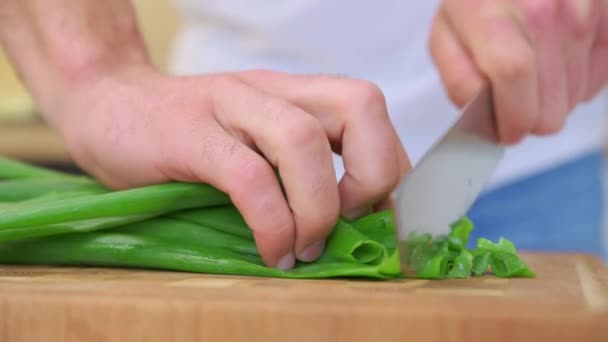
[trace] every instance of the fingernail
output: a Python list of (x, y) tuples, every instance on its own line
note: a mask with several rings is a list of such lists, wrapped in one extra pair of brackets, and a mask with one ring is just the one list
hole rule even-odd
[(369, 210), (369, 208), (356, 208), (347, 211), (343, 214), (347, 219), (352, 220), (356, 219), (362, 216), (368, 212)]
[(299, 259), (305, 262), (311, 262), (317, 259), (322, 253), (324, 249), (325, 243), (324, 241), (319, 241), (317, 242), (312, 244), (305, 248), (300, 254)]
[(281, 258), (279, 260), (276, 267), (279, 269), (284, 270), (290, 270), (294, 267), (295, 263), (295, 258), (293, 252), (290, 252)]

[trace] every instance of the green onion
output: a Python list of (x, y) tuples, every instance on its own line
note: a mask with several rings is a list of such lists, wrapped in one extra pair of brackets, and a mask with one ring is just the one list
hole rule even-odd
[(504, 238), (499, 239), (498, 243), (493, 243), (486, 239), (482, 238), (478, 240), (477, 249), (481, 252), (486, 252), (490, 254), (490, 265), (495, 275), (501, 277), (534, 277), (535, 273), (529, 269), (517, 254), (516, 248), (512, 242)]
[[(157, 216), (178, 211), (183, 209), (219, 205), (229, 203), (229, 197), (213, 187), (203, 184), (169, 183), (127, 190), (97, 194), (88, 194), (54, 200), (51, 198), (44, 201), (25, 202), (17, 206), (4, 207), (0, 213), (0, 242), (19, 239), (19, 231), (28, 232), (26, 237), (50, 235), (53, 230), (47, 227), (54, 225), (89, 225), (88, 230), (94, 230), (94, 222), (104, 222), (98, 228), (107, 228), (131, 221), (133, 217), (138, 216), (143, 218)], [(108, 225), (109, 219), (115, 225)], [(57, 232), (66, 233), (63, 228)], [(82, 230), (74, 228), (73, 232)], [(41, 227), (38, 231), (35, 227)]]
[(0, 157), (0, 189), (0, 263), (54, 265), (128, 267), (194, 272), (290, 278), (363, 277), (379, 279), (393, 279), (405, 276), (401, 266), (414, 273), (414, 277), (429, 279), (464, 278), (484, 274), (490, 266), (499, 277), (530, 277), (535, 276), (517, 256), (514, 245), (504, 238), (496, 244), (481, 238), (475, 250), (465, 248), (474, 225), (465, 217), (453, 225), (450, 234), (442, 236), (412, 233), (403, 244), (402, 256), (398, 250), (392, 211), (371, 213), (357, 220), (338, 219), (326, 243), (325, 251), (315, 262), (297, 262), (293, 270), (283, 271), (265, 266), (258, 251), (250, 228), (226, 194), (206, 184), (172, 183), (146, 186), (129, 190), (111, 191), (89, 177), (69, 175)]
[(471, 271), (473, 276), (477, 276), (484, 275), (487, 271), (490, 263), (490, 259), (491, 255), (489, 252), (480, 252), (482, 253), (478, 253), (474, 256), (472, 269)]
[(451, 267), (446, 276), (448, 278), (468, 278), (471, 276), (473, 264), (473, 257), (471, 253), (466, 249), (462, 249), (460, 253), (454, 260)]
[(224, 193), (206, 184), (170, 183), (120, 191), (110, 191), (90, 178), (73, 176), (3, 159), (0, 163), (0, 176), (8, 179), (0, 182), (0, 262), (22, 264), (133, 267), (197, 272), (294, 278), (366, 277), (380, 279), (402, 277), (395, 238), (391, 211), (376, 213), (354, 221), (339, 220), (328, 239), (324, 253), (317, 261), (310, 263), (299, 262), (292, 271), (283, 271), (265, 266), (259, 254), (251, 231), (243, 218)]
[(479, 239), (476, 249), (470, 250), (466, 248), (470, 234), (474, 228), (472, 222), (465, 217), (452, 225), (450, 233), (446, 236), (433, 237), (428, 234), (411, 233), (406, 241), (402, 241), (404, 253), (403, 262), (416, 278), (431, 279), (466, 278), (485, 274), (490, 265), (495, 275), (501, 277), (534, 277), (535, 273), (530, 270), (517, 254), (514, 244), (505, 238), (500, 238), (497, 244), (485, 239)]
[[(390, 279), (402, 276), (396, 249), (387, 248), (372, 238), (367, 237), (353, 225), (343, 221), (337, 224), (328, 240), (325, 252), (315, 263), (298, 263), (292, 271), (284, 271), (267, 267), (263, 263), (252, 239), (241, 237), (247, 234), (235, 230), (249, 231), (247, 225), (233, 226), (227, 231), (174, 218), (161, 217), (96, 232), (67, 234), (0, 244), (0, 263), (85, 266), (104, 266), (146, 268), (193, 272), (290, 278), (366, 277), (380, 279)], [(216, 217), (218, 208), (197, 210), (196, 215), (204, 219)], [(383, 220), (390, 219), (390, 211), (375, 217)], [(222, 221), (212, 224), (220, 227)]]
[(30, 199), (40, 199), (41, 196), (58, 196), (69, 193), (77, 193), (83, 195), (86, 193), (93, 194), (103, 193), (108, 191), (106, 188), (91, 180), (87, 179), (39, 178), (25, 178), (23, 179), (16, 179), (0, 181), (0, 202), (11, 202), (22, 201)]

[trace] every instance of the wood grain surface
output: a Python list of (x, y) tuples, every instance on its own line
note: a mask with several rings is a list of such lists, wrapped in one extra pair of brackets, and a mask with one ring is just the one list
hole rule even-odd
[(435, 281), (417, 280), (402, 280), (386, 282), (362, 280), (288, 280), (269, 278), (223, 276), (144, 270), (18, 266), (0, 266), (0, 341), (20, 342), (25, 341), (376, 341), (380, 340), (409, 341), (608, 341), (608, 279), (605, 266), (597, 259), (583, 255), (545, 254), (525, 254), (524, 258), (538, 274), (537, 279), (504, 279), (488, 276), (466, 280)]

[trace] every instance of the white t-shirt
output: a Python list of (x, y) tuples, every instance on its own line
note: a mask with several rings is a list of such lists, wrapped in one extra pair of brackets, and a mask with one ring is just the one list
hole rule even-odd
[[(428, 52), (427, 43), (432, 20), (440, 1), (380, 0), (376, 1), (328, 0), (178, 0), (183, 12), (183, 21), (175, 42), (171, 68), (176, 74), (190, 74), (262, 68), (288, 72), (318, 74), (345, 74), (351, 77), (369, 80), (380, 86), (386, 97), (390, 116), (413, 163), (417, 162), (433, 143), (447, 128), (457, 110), (449, 101), (443, 89), (436, 69)], [(509, 149), (490, 184), (493, 187), (547, 168), (601, 146), (603, 139), (604, 116), (608, 111), (608, 97), (605, 91), (592, 102), (579, 106), (571, 116), (565, 129), (557, 135), (540, 138), (529, 138), (517, 146)], [(337, 162), (337, 172), (340, 176), (343, 172), (341, 163)]]

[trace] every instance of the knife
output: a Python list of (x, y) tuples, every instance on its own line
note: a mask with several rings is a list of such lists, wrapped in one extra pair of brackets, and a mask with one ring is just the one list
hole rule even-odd
[(434, 235), (445, 234), (449, 232), (451, 224), (464, 216), (472, 206), (504, 155), (504, 146), (500, 145), (491, 91), (490, 87), (482, 89), (464, 108), (448, 131), (439, 139), (404, 178), (396, 190), (395, 215), (399, 240), (404, 241), (410, 232), (430, 233)]

